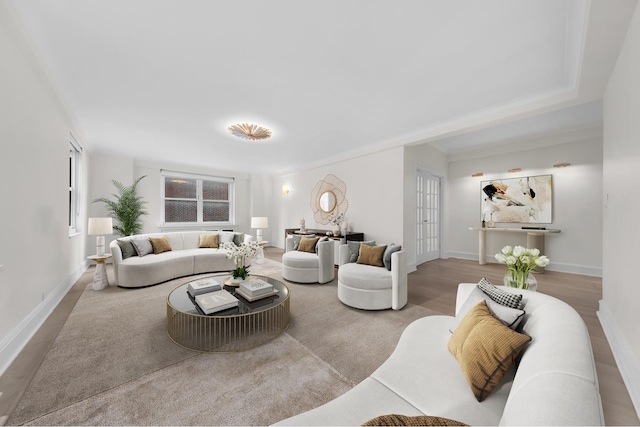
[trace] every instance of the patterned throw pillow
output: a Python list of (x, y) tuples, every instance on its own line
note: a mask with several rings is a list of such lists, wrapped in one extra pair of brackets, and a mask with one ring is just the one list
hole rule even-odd
[(466, 301), (465, 301), (456, 315), (450, 327), (450, 332), (454, 332), (457, 326), (470, 310), (481, 301), (485, 300), (491, 314), (511, 329), (515, 330), (522, 320), (525, 314), (525, 310), (516, 309), (499, 304), (494, 301), (487, 295), (477, 287), (474, 287)]
[(476, 399), (481, 402), (488, 397), (517, 358), (531, 340), (529, 336), (514, 331), (504, 325), (490, 313), (485, 300), (475, 305), (462, 320), (452, 335), (448, 343), (448, 348), (457, 360), (466, 379)]
[(395, 414), (390, 414), (388, 415), (382, 415), (374, 418), (361, 425), (366, 426), (467, 426), (469, 425), (455, 420), (446, 418), (426, 415), (414, 416), (410, 416)]
[(477, 286), (494, 301), (502, 305), (513, 308), (518, 309), (522, 309), (522, 294), (514, 294), (503, 290), (498, 288), (486, 279), (486, 278), (482, 278)]

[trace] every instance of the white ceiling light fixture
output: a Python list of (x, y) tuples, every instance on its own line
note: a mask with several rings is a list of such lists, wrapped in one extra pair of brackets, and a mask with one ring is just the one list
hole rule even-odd
[(242, 124), (235, 124), (228, 127), (228, 131), (233, 135), (242, 138), (254, 141), (255, 140), (264, 140), (270, 138), (272, 134), (271, 130), (261, 126), (254, 124), (240, 123)]

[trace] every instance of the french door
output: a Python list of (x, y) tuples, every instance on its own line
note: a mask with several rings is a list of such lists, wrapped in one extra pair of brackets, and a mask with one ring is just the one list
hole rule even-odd
[(441, 178), (422, 170), (416, 169), (416, 264), (418, 265), (428, 261), (440, 258), (441, 236)]

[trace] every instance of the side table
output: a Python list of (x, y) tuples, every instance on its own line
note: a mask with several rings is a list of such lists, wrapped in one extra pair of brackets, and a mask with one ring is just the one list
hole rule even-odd
[(264, 262), (264, 246), (269, 242), (267, 241), (259, 241), (258, 243), (257, 241), (258, 247), (256, 254), (255, 263), (258, 264), (263, 264)]
[(109, 254), (106, 254), (104, 255), (93, 255), (86, 257), (90, 260), (96, 262), (96, 269), (94, 274), (93, 283), (93, 290), (101, 290), (109, 286), (108, 278), (105, 266), (105, 262), (113, 255)]

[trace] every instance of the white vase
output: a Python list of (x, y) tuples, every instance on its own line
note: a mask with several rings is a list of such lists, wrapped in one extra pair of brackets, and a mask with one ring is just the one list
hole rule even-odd
[(515, 280), (512, 276), (512, 270), (507, 270), (504, 277), (504, 285), (510, 287), (523, 289), (527, 289), (531, 291), (537, 291), (537, 281), (534, 276), (530, 271), (525, 279), (527, 280), (522, 280), (522, 277), (516, 277)]

